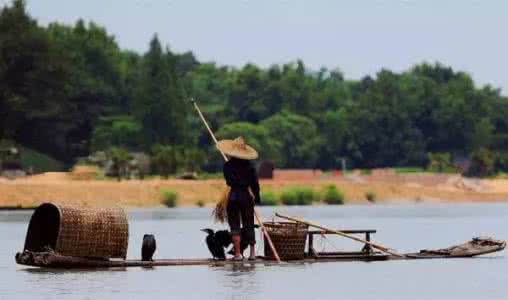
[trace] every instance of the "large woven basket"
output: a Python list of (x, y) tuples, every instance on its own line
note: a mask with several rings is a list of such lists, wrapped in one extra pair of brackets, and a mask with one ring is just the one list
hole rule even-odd
[(61, 255), (80, 257), (103, 258), (125, 258), (127, 254), (128, 240), (128, 220), (125, 212), (120, 208), (95, 208), (66, 206), (49, 203), (45, 203), (39, 206), (34, 212), (29, 223), (24, 250), (36, 252), (42, 252), (51, 250)]
[[(304, 224), (292, 222), (267, 222), (263, 224), (267, 230), (281, 260), (296, 260), (304, 258), (308, 226)], [(264, 249), (265, 257), (275, 259), (267, 241), (264, 242)]]

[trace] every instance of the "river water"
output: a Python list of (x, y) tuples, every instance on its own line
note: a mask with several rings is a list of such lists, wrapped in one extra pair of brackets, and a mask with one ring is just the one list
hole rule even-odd
[[(508, 252), (470, 259), (369, 262), (340, 262), (307, 264), (295, 263), (278, 266), (271, 265), (211, 267), (205, 266), (140, 268), (92, 271), (66, 271), (31, 268), (15, 265), (14, 253), (22, 249), (28, 222), (31, 212), (4, 212), (0, 213), (0, 227), (2, 246), (0, 250), (0, 299), (235, 299), (434, 299), (508, 299)], [(261, 212), (266, 218), (276, 211), (306, 218), (332, 227), (346, 229), (377, 229), (378, 233), (373, 236), (374, 241), (387, 245), (402, 252), (414, 251), (425, 248), (441, 248), (460, 243), (473, 237), (489, 235), (499, 239), (508, 239), (508, 204), (480, 204), (438, 205), (418, 204), (414, 205), (381, 205), (302, 207), (262, 207)], [(154, 258), (188, 258), (205, 257), (209, 255), (204, 242), (204, 234), (198, 230), (204, 227), (221, 228), (211, 222), (210, 210), (206, 208), (179, 208), (173, 209), (137, 210), (129, 212), (130, 225), (129, 258), (139, 258), (143, 233), (154, 233), (159, 247)], [(336, 238), (318, 242), (316, 246), (317, 250), (358, 249), (362, 245)]]

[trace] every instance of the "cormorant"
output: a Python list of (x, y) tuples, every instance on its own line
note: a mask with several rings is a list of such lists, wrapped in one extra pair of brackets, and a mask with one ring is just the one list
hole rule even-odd
[(225, 252), (224, 248), (231, 243), (231, 238), (228, 231), (219, 231), (215, 233), (212, 229), (207, 228), (200, 230), (208, 234), (205, 240), (209, 250), (211, 253), (214, 259), (225, 260)]
[(145, 261), (151, 261), (154, 253), (156, 249), (156, 241), (154, 235), (150, 234), (146, 234), (143, 236), (142, 251), (142, 260)]
[(216, 231), (214, 235), (215, 239), (222, 247), (227, 248), (232, 242), (232, 238), (230, 232), (227, 230), (219, 230), (221, 231)]

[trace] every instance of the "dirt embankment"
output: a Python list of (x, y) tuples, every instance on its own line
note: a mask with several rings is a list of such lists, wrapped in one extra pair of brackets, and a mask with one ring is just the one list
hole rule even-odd
[[(226, 190), (223, 180), (216, 179), (206, 180), (161, 180), (157, 179), (147, 180), (127, 180), (119, 182), (110, 180), (84, 180), (68, 173), (47, 173), (14, 180), (0, 179), (0, 207), (31, 207), (47, 201), (62, 202), (83, 205), (119, 205), (125, 207), (152, 207), (161, 206), (161, 192), (166, 189), (176, 191), (179, 195), (178, 206), (194, 206), (201, 202), (211, 205), (223, 196)], [(456, 175), (424, 174), (405, 175), (389, 174), (373, 174), (369, 176), (356, 175), (340, 176), (319, 176), (314, 178), (265, 180), (261, 181), (262, 189), (277, 192), (292, 186), (309, 186), (318, 190), (329, 184), (334, 184), (344, 192), (347, 203), (359, 203), (366, 202), (365, 197), (366, 192), (374, 192), (378, 203), (449, 202), (494, 202), (508, 201), (508, 180), (504, 179), (488, 180), (466, 179)]]

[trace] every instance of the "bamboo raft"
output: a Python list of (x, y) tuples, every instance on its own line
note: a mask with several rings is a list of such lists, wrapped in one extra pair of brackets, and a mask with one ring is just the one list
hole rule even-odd
[[(61, 255), (53, 251), (41, 252), (33, 252), (27, 250), (16, 254), (16, 262), (21, 265), (49, 268), (65, 269), (94, 268), (115, 268), (138, 267), (175, 266), (217, 266), (253, 264), (272, 265), (278, 264), (273, 258), (260, 256), (254, 261), (246, 260), (242, 261), (222, 260), (216, 260), (203, 258), (187, 259), (160, 259), (151, 261), (131, 260), (120, 260), (78, 257)], [(402, 257), (374, 252), (369, 249), (363, 250), (359, 252), (319, 252), (312, 254), (307, 252), (303, 259), (288, 261), (284, 263), (318, 263), (322, 262), (369, 261), (405, 260), (428, 259), (461, 258), (467, 258), (501, 251), (505, 249), (507, 242), (486, 238), (475, 238), (463, 244), (443, 249), (431, 250), (422, 250), (416, 253), (406, 253)]]
[[(116, 260), (67, 256), (61, 255), (52, 251), (44, 252), (35, 252), (25, 251), (16, 255), (16, 263), (23, 265), (50, 268), (77, 269), (78, 268), (115, 268), (138, 267), (175, 266), (218, 266), (251, 264), (274, 265), (278, 263), (271, 258), (263, 257), (259, 257), (254, 261), (246, 260), (242, 261), (203, 259), (163, 259), (150, 261), (132, 260)], [(400, 260), (433, 259), (458, 258), (467, 258), (485, 254), (492, 253), (504, 250), (507, 242), (495, 240), (488, 238), (476, 238), (463, 244), (443, 249), (433, 250), (422, 250), (417, 253), (408, 253), (401, 257), (391, 255), (387, 255), (376, 252), (367, 253), (361, 252), (334, 252), (320, 253), (312, 257), (307, 254), (305, 258), (300, 260), (293, 260), (285, 263), (309, 263), (330, 262), (353, 261), (377, 261)]]
[[(15, 255), (16, 264), (47, 268), (72, 269), (85, 268), (89, 269), (100, 268), (151, 267), (160, 266), (217, 266), (253, 264), (271, 265), (278, 264), (269, 248), (265, 244), (265, 256), (258, 256), (256, 260), (250, 261), (215, 260), (203, 258), (189, 259), (163, 259), (148, 261), (126, 259), (128, 236), (128, 223), (126, 214), (120, 209), (76, 208), (46, 203), (36, 209), (30, 221), (23, 251)], [(307, 230), (306, 226), (302, 227), (296, 223), (269, 222), (264, 225), (270, 230), (273, 241), (284, 263), (309, 263), (355, 261), (374, 261), (465, 258), (502, 251), (506, 246), (506, 241), (497, 240), (490, 238), (475, 238), (462, 244), (437, 250), (424, 250), (414, 253), (399, 254), (391, 250), (376, 251), (383, 248), (371, 242), (371, 235), (377, 233), (374, 229), (358, 230)], [(364, 234), (366, 239), (354, 238), (365, 243), (361, 251), (345, 252), (329, 252), (317, 251), (314, 246), (315, 235), (323, 237), (337, 234), (345, 236)], [(295, 225), (287, 229), (287, 224)]]

